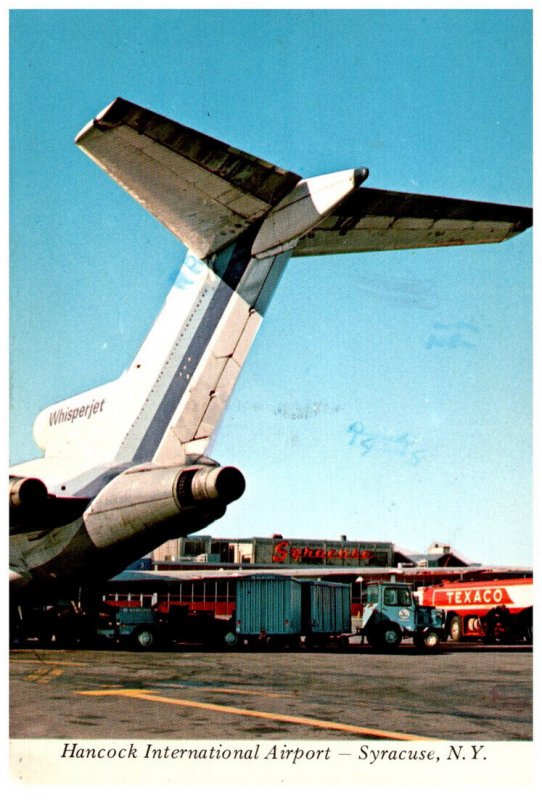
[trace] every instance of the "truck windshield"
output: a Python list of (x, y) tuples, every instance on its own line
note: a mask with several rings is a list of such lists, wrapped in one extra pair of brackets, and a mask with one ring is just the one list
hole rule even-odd
[(367, 604), (378, 604), (378, 586), (369, 586), (365, 595), (363, 602)]
[(403, 588), (393, 588), (385, 588), (384, 593), (384, 604), (388, 606), (409, 606), (412, 604), (411, 593), (409, 589)]

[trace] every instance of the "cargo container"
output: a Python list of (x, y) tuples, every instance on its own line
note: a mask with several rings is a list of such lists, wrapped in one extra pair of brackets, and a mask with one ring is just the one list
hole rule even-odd
[(238, 579), (236, 594), (235, 633), (238, 639), (257, 640), (263, 643), (269, 643), (273, 640), (279, 640), (283, 643), (298, 644), (302, 631), (302, 581), (281, 575), (269, 574)]
[(324, 646), (334, 639), (339, 639), (347, 645), (351, 629), (351, 586), (347, 584), (317, 580), (302, 580), (302, 625), (306, 646)]
[(346, 584), (316, 580), (300, 579), (274, 574), (240, 578), (237, 584), (235, 622), (235, 634), (232, 638), (231, 645), (241, 640), (288, 645), (298, 645), (304, 636), (307, 646), (320, 646), (343, 636), (346, 644), (351, 631), (351, 586)]

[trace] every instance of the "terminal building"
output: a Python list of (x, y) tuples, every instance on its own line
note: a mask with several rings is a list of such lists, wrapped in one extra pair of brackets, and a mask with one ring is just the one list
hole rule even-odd
[(316, 539), (287, 537), (277, 534), (269, 537), (223, 538), (195, 534), (184, 538), (169, 541), (110, 580), (101, 598), (108, 603), (150, 607), (175, 603), (185, 605), (194, 613), (203, 612), (230, 618), (235, 608), (237, 584), (240, 579), (272, 572), (293, 578), (308, 578), (349, 584), (351, 588), (351, 613), (354, 618), (361, 614), (364, 587), (371, 581), (397, 580), (407, 582), (416, 588), (438, 584), (445, 580), (489, 580), (532, 577), (532, 568), (483, 566), (464, 557), (448, 544), (434, 541), (425, 553), (416, 553), (391, 542), (364, 540), (351, 541), (345, 537)]
[(337, 539), (297, 539), (275, 534), (270, 537), (241, 538), (237, 539), (215, 538), (208, 535), (193, 535), (167, 542), (152, 553), (152, 561), (155, 569), (172, 569), (192, 566), (217, 568), (221, 566), (294, 567), (396, 567), (400, 566), (439, 567), (476, 566), (473, 562), (458, 553), (450, 545), (433, 542), (426, 553), (418, 554), (389, 542), (364, 540), (349, 541), (345, 535)]

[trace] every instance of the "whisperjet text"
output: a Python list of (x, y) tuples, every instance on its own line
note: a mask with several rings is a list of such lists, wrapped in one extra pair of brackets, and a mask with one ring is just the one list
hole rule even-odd
[(105, 399), (93, 400), (91, 403), (74, 408), (61, 408), (49, 414), (49, 424), (51, 427), (65, 422), (72, 422), (84, 418), (89, 419), (94, 415), (103, 411)]

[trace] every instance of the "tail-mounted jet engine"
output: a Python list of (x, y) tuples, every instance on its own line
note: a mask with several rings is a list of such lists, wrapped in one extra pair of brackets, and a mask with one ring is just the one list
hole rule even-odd
[(134, 545), (140, 540), (145, 552), (168, 538), (183, 536), (202, 528), (224, 515), (227, 505), (241, 497), (245, 488), (245, 479), (237, 468), (230, 466), (219, 466), (161, 467), (154, 464), (145, 464), (129, 468), (111, 481), (89, 505), (83, 515), (86, 530), (95, 547), (101, 550), (118, 545), (131, 539)]
[(48, 493), (47, 488), (43, 482), (37, 478), (9, 476), (9, 503), (10, 521), (17, 521), (37, 514), (41, 512), (45, 509), (48, 499)]

